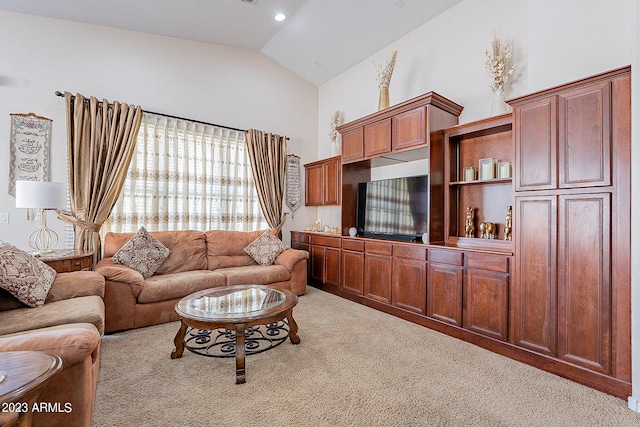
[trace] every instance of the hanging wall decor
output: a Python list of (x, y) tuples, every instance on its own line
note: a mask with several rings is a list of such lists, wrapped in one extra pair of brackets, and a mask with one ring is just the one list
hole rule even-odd
[(293, 212), (300, 207), (301, 203), (300, 169), (300, 157), (293, 154), (287, 155), (286, 172), (286, 189), (285, 200), (287, 205), (292, 212), (292, 219), (293, 217)]
[(10, 136), (9, 194), (15, 197), (15, 182), (19, 180), (40, 181), (49, 181), (49, 160), (50, 153), (49, 148), (50, 144), (52, 120), (30, 113), (28, 114), (11, 114)]

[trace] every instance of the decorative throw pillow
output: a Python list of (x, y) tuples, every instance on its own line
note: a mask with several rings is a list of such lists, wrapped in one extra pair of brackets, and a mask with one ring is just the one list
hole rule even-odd
[(38, 307), (43, 305), (53, 282), (56, 276), (56, 271), (46, 264), (30, 254), (23, 251), (8, 243), (0, 241), (0, 288), (4, 289), (20, 301), (30, 307)]
[(276, 237), (268, 230), (267, 230), (255, 240), (244, 248), (244, 251), (248, 254), (259, 264), (263, 266), (272, 265), (276, 259), (287, 247), (281, 240)]
[(145, 279), (153, 275), (168, 256), (171, 251), (147, 232), (145, 228), (141, 227), (136, 234), (115, 253), (111, 258), (114, 263), (123, 265), (133, 269), (141, 273)]

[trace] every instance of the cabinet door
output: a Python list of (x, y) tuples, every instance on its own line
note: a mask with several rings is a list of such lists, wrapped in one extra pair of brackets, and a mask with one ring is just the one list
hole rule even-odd
[(463, 274), (463, 267), (460, 266), (430, 262), (428, 266), (427, 307), (427, 316), (458, 326), (462, 326), (462, 322), (463, 302), (462, 298)]
[(555, 189), (557, 185), (557, 124), (557, 98), (553, 96), (521, 105), (514, 106), (513, 112), (514, 118), (515, 158), (515, 191), (549, 189)]
[(372, 299), (386, 303), (391, 303), (391, 257), (389, 256), (367, 253), (365, 255), (365, 271), (364, 275), (365, 289), (365, 296)]
[(325, 248), (321, 246), (312, 245), (310, 254), (311, 268), (311, 279), (315, 281), (320, 283), (324, 283), (325, 256)]
[(364, 253), (355, 251), (343, 250), (342, 253), (342, 278), (341, 287), (345, 290), (359, 295), (363, 295), (364, 273)]
[(508, 295), (510, 275), (508, 273), (468, 268), (466, 274), (465, 288), (464, 319), (463, 326), (467, 329), (501, 340), (508, 340)]
[(323, 188), (324, 186), (324, 169), (322, 163), (309, 166), (305, 166), (305, 206), (315, 206), (322, 205), (324, 200)]
[(558, 357), (599, 372), (610, 373), (611, 369), (611, 265), (611, 221), (610, 216), (611, 198), (609, 193), (596, 194), (564, 195), (559, 197), (558, 295)]
[(515, 274), (511, 298), (511, 313), (512, 339), (514, 344), (548, 355), (556, 356), (557, 312), (557, 207), (556, 196), (535, 196), (517, 197), (513, 216), (515, 251)]
[(416, 260), (394, 257), (392, 269), (392, 305), (421, 314), (426, 314), (426, 299), (427, 277), (427, 270), (425, 261)]
[(376, 157), (391, 152), (391, 118), (389, 118), (364, 126), (364, 152), (365, 158)]
[(611, 85), (609, 81), (595, 83), (559, 94), (558, 118), (559, 140), (559, 187), (566, 188), (596, 186), (607, 186), (611, 184), (611, 155), (612, 151), (611, 130)]
[(336, 286), (340, 286), (340, 249), (332, 248), (325, 248), (325, 263), (324, 278), (324, 282)]
[(426, 134), (425, 130), (426, 124), (426, 107), (420, 107), (394, 116), (392, 124), (393, 134), (392, 144), (393, 150), (399, 150), (424, 145), (426, 142)]
[(323, 177), (324, 175), (323, 186), (324, 186), (323, 193), (323, 205), (340, 205), (341, 175), (341, 166), (340, 157), (335, 158), (329, 159), (324, 164)]
[(364, 130), (362, 126), (349, 131), (342, 134), (342, 162), (347, 163), (362, 160), (364, 159)]

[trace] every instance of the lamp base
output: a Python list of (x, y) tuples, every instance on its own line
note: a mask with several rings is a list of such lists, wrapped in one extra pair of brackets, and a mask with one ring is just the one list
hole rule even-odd
[(39, 216), (40, 214), (40, 223), (37, 229), (29, 235), (28, 242), (31, 248), (40, 254), (51, 253), (53, 252), (52, 248), (58, 243), (58, 234), (54, 231), (48, 228), (46, 224), (46, 213), (44, 209), (40, 209)]

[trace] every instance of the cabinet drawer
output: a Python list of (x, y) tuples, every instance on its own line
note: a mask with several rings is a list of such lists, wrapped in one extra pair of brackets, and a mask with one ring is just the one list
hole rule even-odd
[(394, 257), (406, 258), (410, 259), (423, 260), (427, 260), (427, 251), (426, 247), (422, 247), (417, 245), (393, 245), (393, 253)]
[(364, 251), (364, 242), (361, 240), (359, 240), (343, 239), (342, 244), (342, 248), (346, 250), (358, 251), (360, 252)]
[(291, 238), (292, 242), (305, 243), (309, 243), (310, 241), (310, 235), (305, 233), (300, 233), (292, 232), (291, 234)]
[(340, 248), (341, 246), (341, 238), (324, 236), (312, 235), (311, 238), (311, 243), (314, 245), (318, 245), (327, 247), (331, 247)]
[(387, 243), (373, 242), (366, 242), (365, 249), (367, 253), (373, 253), (383, 255), (392, 255), (392, 244)]
[(450, 250), (444, 250), (431, 249), (429, 252), (429, 258), (430, 262), (440, 263), (454, 265), (462, 266), (464, 261), (463, 256), (464, 254), (461, 252)]
[(467, 253), (467, 267), (500, 272), (509, 272), (509, 257), (489, 254), (471, 253)]

